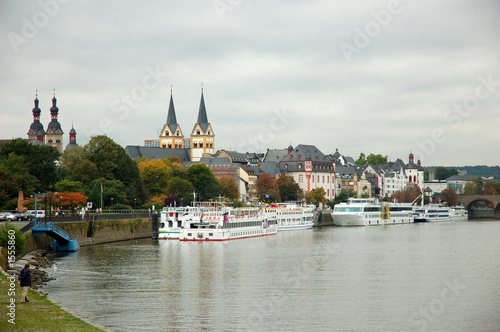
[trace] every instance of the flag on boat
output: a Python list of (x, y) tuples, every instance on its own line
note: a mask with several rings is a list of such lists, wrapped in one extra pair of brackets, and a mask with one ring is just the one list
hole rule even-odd
[(177, 207), (177, 204), (175, 199), (174, 202), (174, 207)]
[(228, 211), (227, 213), (226, 211), (223, 215), (224, 224), (225, 223), (229, 223)]
[(203, 213), (202, 211), (200, 218), (200, 223), (203, 223)]
[(101, 188), (101, 192), (103, 192), (103, 186), (101, 181), (100, 186)]

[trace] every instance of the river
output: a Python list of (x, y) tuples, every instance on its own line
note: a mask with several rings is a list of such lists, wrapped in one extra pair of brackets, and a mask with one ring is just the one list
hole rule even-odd
[(500, 331), (500, 221), (466, 221), (344, 228), (327, 227), (298, 231), (280, 232), (276, 236), (223, 242), (188, 242), (143, 240), (85, 247), (77, 253), (56, 255), (57, 270), (47, 270), (56, 279), (43, 288), (44, 292), (81, 317), (86, 317), (114, 331), (231, 330), (348, 331)]

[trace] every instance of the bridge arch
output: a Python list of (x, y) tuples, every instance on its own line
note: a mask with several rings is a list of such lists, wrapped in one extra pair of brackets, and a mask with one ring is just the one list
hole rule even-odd
[(472, 206), (476, 203), (481, 202), (486, 203), (487, 206), (491, 206), (493, 207), (493, 211), (494, 215), (498, 211), (500, 211), (500, 203), (497, 203), (484, 197), (477, 197), (469, 202), (466, 207), (466, 208), (468, 212), (469, 218), (474, 217), (473, 214)]

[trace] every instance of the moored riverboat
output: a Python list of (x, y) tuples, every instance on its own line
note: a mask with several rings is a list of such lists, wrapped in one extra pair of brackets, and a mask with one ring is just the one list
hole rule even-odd
[(277, 220), (278, 228), (280, 230), (293, 230), (308, 229), (314, 226), (313, 216), (314, 218), (314, 211), (311, 207), (305, 206), (300, 206), (296, 204), (276, 203), (278, 204), (273, 204), (264, 208), (264, 212), (266, 216), (273, 218)]
[(468, 213), (467, 209), (463, 206), (454, 206), (450, 208), (450, 220), (457, 221), (464, 221), (468, 219)]
[(413, 216), (411, 203), (400, 203), (394, 202), (382, 204), (376, 199), (350, 198), (347, 203), (343, 202), (335, 205), (332, 215), (334, 225), (339, 226), (366, 226), (390, 224), (402, 224), (413, 223), (414, 219)]
[(197, 202), (193, 206), (183, 207), (165, 207), (160, 213), (160, 224), (158, 238), (161, 239), (173, 239), (178, 240), (180, 231), (184, 226), (185, 222), (196, 220), (199, 220), (202, 215), (204, 215), (206, 220), (222, 220), (222, 208), (224, 207), (221, 203), (215, 202)]
[(239, 239), (276, 235), (278, 228), (277, 223), (277, 219), (270, 216), (266, 216), (262, 210), (257, 208), (225, 208), (217, 211), (218, 215), (210, 218), (204, 213), (198, 216), (194, 216), (188, 220), (185, 220), (179, 234), (179, 241), (225, 241)]
[(441, 204), (429, 204), (427, 205), (414, 207), (413, 212), (415, 222), (429, 222), (450, 221), (450, 208)]

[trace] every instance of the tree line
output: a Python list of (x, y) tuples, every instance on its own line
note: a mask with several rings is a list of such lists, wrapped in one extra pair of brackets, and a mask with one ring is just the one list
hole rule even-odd
[(154, 204), (164, 206), (167, 201), (186, 204), (190, 204), (196, 194), (196, 200), (206, 200), (213, 199), (221, 195), (232, 201), (239, 199), (239, 193), (234, 179), (230, 177), (218, 180), (205, 164), (195, 164), (184, 170), (176, 156), (168, 159), (150, 160), (140, 158), (135, 161), (130, 158), (124, 149), (107, 136), (94, 136), (85, 146), (68, 149), (62, 154), (52, 147), (33, 144), (26, 140), (16, 139), (4, 144), (0, 150), (0, 210), (16, 210), (18, 206), (18, 195), (21, 190), (26, 198), (25, 205), (29, 210), (34, 208), (34, 193), (47, 193), (53, 206), (68, 209), (84, 206), (87, 202), (93, 202), (93, 207), (100, 207), (102, 201), (103, 208), (147, 208)]

